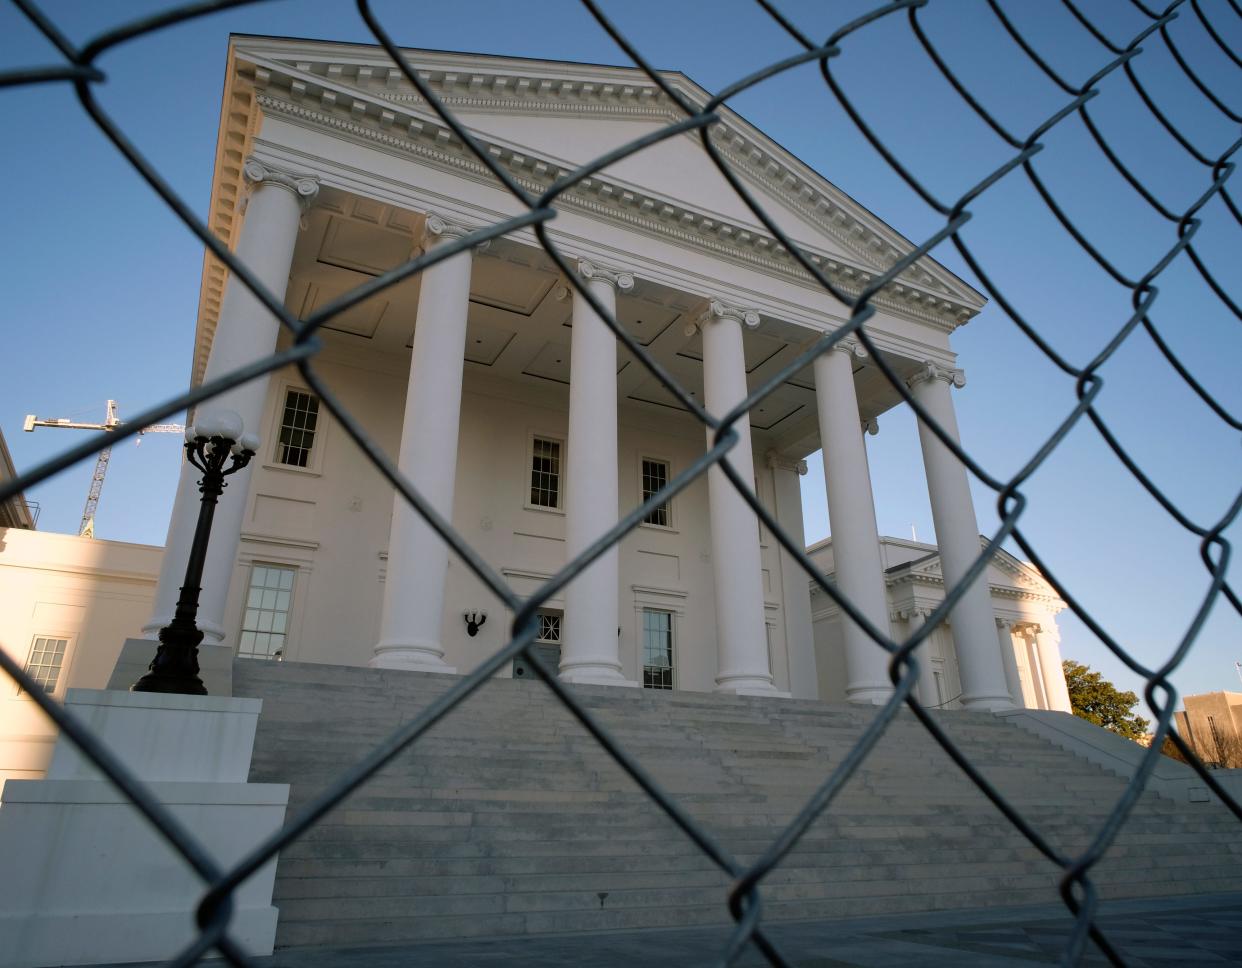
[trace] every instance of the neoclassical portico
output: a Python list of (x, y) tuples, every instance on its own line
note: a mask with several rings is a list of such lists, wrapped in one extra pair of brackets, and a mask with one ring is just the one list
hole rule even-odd
[[(538, 646), (569, 682), (883, 702), (891, 693), (887, 654), (866, 630), (895, 633), (936, 608), (923, 594), (897, 619), (887, 541), (878, 534), (864, 432), (903, 398), (852, 338), (795, 374), (785, 370), (797, 353), (850, 315), (734, 197), (694, 137), (666, 139), (562, 192), (547, 231), (576, 277), (568, 281), (528, 229), (461, 252), (333, 317), (321, 328), (316, 370), (435, 511), (522, 596), (535, 596), (546, 581), (703, 455), (704, 427), (596, 314), (596, 305), (712, 415), (725, 416), (760, 385), (772, 390), (736, 421), (726, 464), (794, 540), (801, 540), (799, 469), (822, 450), (836, 582), (860, 615), (821, 655), (804, 573), (718, 466), (677, 492), (540, 606)], [(210, 641), (244, 645), (247, 655), (447, 673), (470, 671), (508, 640), (512, 615), (370, 464), (296, 372), (285, 370), (221, 398), (266, 444), (221, 503), (204, 578), (202, 619)], [(514, 202), (425, 106), (380, 49), (272, 38), (234, 38), (210, 210), (211, 228), (303, 319), (408, 259), (413, 242), (430, 250), (518, 213)], [(525, 185), (547, 186), (633, 132), (680, 119), (676, 103), (639, 71), (623, 68), (423, 51), (412, 55), (431, 86), (493, 160)], [(844, 292), (867, 286), (910, 248), (904, 238), (742, 119), (726, 111), (709, 133), (724, 161), (758, 186), (795, 243)], [(946, 429), (956, 435), (949, 386), (960, 381), (949, 335), (981, 310), (983, 297), (930, 258), (922, 258), (873, 296), (868, 343)], [(973, 588), (929, 639), (921, 701), (944, 696), (975, 709), (1000, 709), (1030, 692), (1054, 664), (1055, 639), (1025, 612), (1012, 615), (1010, 659), (995, 620)], [(275, 319), (207, 260), (193, 371), (199, 381), (271, 353), (281, 339)], [(946, 582), (968, 571), (979, 541), (963, 467), (938, 440), (923, 435), (923, 455)], [(182, 475), (151, 634), (172, 614), (197, 499), (193, 474)], [(700, 102), (709, 95), (674, 72), (666, 80)]]
[[(463, 251), (425, 270), (420, 283), (397, 459), (398, 466), (445, 522), (453, 519), (466, 339), (475, 251)], [(860, 407), (853, 369), (867, 358), (854, 340), (846, 340), (814, 362), (815, 401), (840, 589), (876, 629), (884, 630), (889, 612), (863, 435), (868, 422)], [(565, 286), (572, 299), (565, 493), (565, 560), (576, 557), (616, 523), (619, 513), (617, 338), (577, 288)], [(735, 693), (778, 694), (771, 663), (758, 523), (752, 510), (718, 467), (708, 473), (709, 538), (715, 608), (716, 690)], [(370, 665), (447, 673), (458, 671), (441, 640), (446, 620), (446, 576), (451, 555), (443, 540), (398, 493), (392, 500), (378, 638)], [(625, 673), (617, 634), (620, 579), (619, 550), (614, 544), (566, 588), (561, 677), (571, 682), (635, 686)], [(254, 161), (245, 168), (252, 192), (238, 251), (274, 291), (289, 271), (300, 220), (316, 193), (317, 179)], [(701, 337), (704, 404), (714, 415), (728, 413), (749, 392), (744, 334), (759, 327), (761, 312), (717, 297), (701, 299), (685, 331)], [(993, 618), (969, 593), (954, 612), (953, 630), (967, 707), (1002, 708), (1013, 700), (1016, 669), (1007, 666), (994, 632), (982, 643), (976, 627)], [(924, 434), (924, 454), (946, 571), (969, 568), (974, 523), (964, 476), (943, 444)], [(226, 296), (207, 370), (207, 378), (272, 352), (276, 345), (277, 323), (243, 287), (233, 285)], [(844, 629), (845, 695), (855, 702), (881, 703), (890, 692), (886, 654), (861, 627), (848, 620)], [(221, 640), (223, 600), (244, 506), (227, 502), (204, 581), (206, 629)], [(618, 315), (618, 297), (636, 289), (634, 272), (583, 256), (574, 262), (581, 281), (607, 313)], [(920, 401), (955, 433), (948, 387), (960, 373), (928, 362), (910, 382)], [(429, 211), (421, 218), (424, 251), (462, 237), (471, 229), (452, 216)], [(267, 382), (258, 380), (227, 398), (249, 426), (261, 426)], [(750, 427), (744, 417), (734, 425), (740, 436), (726, 459), (744, 481), (755, 473)], [(1035, 663), (1050, 663), (1051, 639), (1035, 640)], [(175, 514), (169, 548), (180, 548), (182, 520)], [(933, 696), (929, 664), (919, 693)], [(160, 593), (175, 600), (176, 587), (165, 582)], [(172, 571), (176, 550), (165, 559)], [(913, 611), (911, 624), (927, 613)]]

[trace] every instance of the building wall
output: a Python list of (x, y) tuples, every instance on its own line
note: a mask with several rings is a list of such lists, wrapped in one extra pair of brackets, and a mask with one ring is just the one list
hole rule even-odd
[[(1022, 693), (1020, 704), (1027, 708), (1048, 709), (1033, 636), (1035, 625), (1049, 626), (1056, 636), (1055, 613), (1065, 607), (1034, 569), (1000, 552), (986, 570), (995, 617), (1011, 624), (1010, 644), (1015, 658)], [(898, 643), (911, 635), (914, 629), (909, 617), (913, 610), (929, 611), (945, 598), (936, 545), (883, 536), (880, 540), (890, 615), (888, 634)], [(847, 673), (844, 656), (840, 614), (835, 602), (812, 582), (809, 589), (819, 696), (827, 701), (844, 702)], [(944, 709), (960, 708), (961, 681), (951, 622), (945, 621), (932, 631), (924, 644), (933, 670), (939, 674)], [(830, 581), (835, 572), (831, 538), (808, 547), (808, 554)], [(998, 649), (1003, 634), (998, 629)]]
[(1234, 768), (1242, 766), (1242, 694), (1224, 691), (1183, 697), (1184, 710), (1175, 713), (1175, 726), (1204, 762), (1210, 765), (1218, 764)]
[[(298, 568), (285, 656), (292, 660), (365, 665), (377, 640), (393, 490), (335, 420), (323, 420), (308, 469), (289, 469), (273, 463), (280, 408), (288, 386), (301, 386), (296, 374), (272, 379), (261, 460), (252, 475), (238, 563), (233, 575), (227, 611), (227, 644), (237, 642), (253, 565), (266, 563)], [(552, 383), (537, 389), (492, 379), (468, 363), (463, 394), (453, 524), (463, 537), (520, 595), (529, 595), (565, 564), (565, 518), (563, 512), (529, 507), (530, 442), (534, 434), (565, 440), (567, 429), (567, 387)], [(674, 613), (676, 688), (706, 692), (715, 685), (716, 642), (706, 478), (702, 476), (672, 500), (670, 528), (640, 525), (620, 542), (619, 624), (623, 670), (628, 679), (641, 680), (641, 611), (646, 606)], [(329, 348), (317, 366), (331, 389), (389, 455), (398, 452), (408, 360)], [(508, 640), (512, 615), (461, 562), (451, 558), (442, 633), (447, 662), (465, 674)], [(623, 407), (618, 421), (621, 513), (640, 504), (642, 457), (668, 460), (672, 475), (682, 472), (704, 449), (703, 428), (679, 412), (661, 418)], [(805, 598), (805, 583), (794, 581), (772, 536), (761, 528), (763, 591), (774, 675), (778, 689), (790, 689), (790, 668), (810, 668), (809, 617), (802, 602), (791, 619), (803, 645), (791, 661), (785, 599), (789, 588)], [(801, 513), (797, 505), (796, 472), (771, 468), (757, 457), (755, 472), (761, 501), (773, 509), (779, 480), (784, 496), (776, 512), (801, 542)], [(462, 612), (487, 610), (488, 620), (474, 638), (467, 635)], [(563, 594), (549, 601), (549, 608), (563, 608)]]
[[(162, 548), (21, 529), (0, 529), (0, 648), (24, 665), (37, 636), (67, 640), (61, 670), (53, 696), (61, 700), (67, 688), (104, 688), (126, 638), (138, 635), (140, 627), (150, 617)], [(0, 778), (41, 776), (56, 731), (28, 694), (19, 691), (16, 681), (0, 671)]]

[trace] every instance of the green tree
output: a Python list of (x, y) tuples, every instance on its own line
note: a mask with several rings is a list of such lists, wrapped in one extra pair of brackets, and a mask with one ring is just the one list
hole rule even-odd
[(1138, 741), (1147, 733), (1149, 721), (1137, 715), (1133, 711), (1139, 700), (1133, 692), (1121, 692), (1098, 672), (1093, 671), (1086, 665), (1070, 660), (1065, 660), (1063, 667), (1073, 713), (1077, 716), (1129, 739)]

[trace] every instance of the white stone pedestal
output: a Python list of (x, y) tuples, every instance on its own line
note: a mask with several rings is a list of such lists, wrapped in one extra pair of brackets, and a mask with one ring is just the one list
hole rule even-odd
[[(194, 911), (206, 889), (200, 879), (128, 801), (63, 736), (57, 740), (46, 780), (8, 780), (0, 796), (0, 851), (5, 873), (0, 879), (0, 968), (12, 968), (168, 960), (195, 937)], [(232, 864), (284, 822), (288, 785), (246, 783), (261, 700), (71, 689), (65, 707), (88, 725), (181, 821), (223, 868)], [(274, 943), (277, 912), (271, 902), (276, 863), (272, 860), (235, 892), (230, 934), (253, 954), (270, 954)]]

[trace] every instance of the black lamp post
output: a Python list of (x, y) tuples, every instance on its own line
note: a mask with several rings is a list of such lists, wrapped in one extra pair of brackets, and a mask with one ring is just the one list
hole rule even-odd
[(188, 461), (204, 474), (198, 486), (202, 495), (199, 515), (183, 583), (172, 622), (158, 633), (160, 644), (146, 674), (131, 687), (131, 691), (205, 695), (207, 691), (199, 676), (198, 649), (204, 635), (196, 624), (202, 575), (217, 500), (226, 486), (224, 478), (243, 469), (257, 451), (258, 441), (253, 434), (243, 434), (243, 424), (239, 415), (230, 410), (205, 414), (186, 434), (185, 448)]

